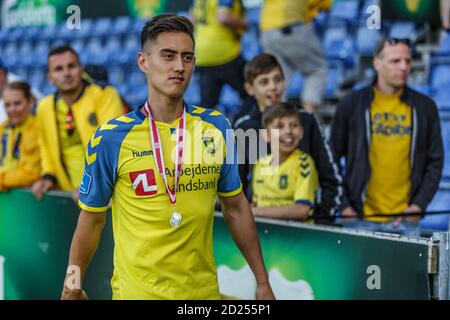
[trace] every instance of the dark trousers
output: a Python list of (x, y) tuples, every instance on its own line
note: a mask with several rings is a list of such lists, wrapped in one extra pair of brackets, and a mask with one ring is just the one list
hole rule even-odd
[(243, 100), (247, 95), (244, 88), (244, 77), (243, 73), (245, 62), (241, 56), (238, 56), (237, 58), (225, 64), (217, 66), (203, 67), (196, 66), (196, 70), (199, 75), (201, 98), (200, 107), (213, 108), (218, 104), (221, 91), (224, 84), (230, 85), (234, 90), (238, 92)]

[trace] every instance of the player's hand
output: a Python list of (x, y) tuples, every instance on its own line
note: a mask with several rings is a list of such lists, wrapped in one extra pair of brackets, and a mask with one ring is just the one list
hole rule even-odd
[(87, 300), (89, 299), (85, 291), (81, 289), (70, 289), (65, 287), (62, 292), (61, 296), (61, 300)]
[(342, 217), (349, 218), (353, 218), (357, 216), (357, 212), (350, 206), (349, 206), (344, 209), (343, 209), (341, 213)]
[(48, 179), (40, 179), (34, 183), (31, 189), (32, 192), (36, 199), (39, 201), (43, 198), (44, 193), (51, 189), (53, 186), (53, 182)]
[(270, 282), (264, 282), (266, 283), (257, 284), (256, 293), (256, 300), (275, 300), (275, 296), (274, 295), (271, 287), (269, 283)]

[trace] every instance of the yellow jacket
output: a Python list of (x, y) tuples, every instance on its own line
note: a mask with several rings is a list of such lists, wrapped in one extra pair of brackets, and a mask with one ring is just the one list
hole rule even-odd
[(39, 131), (37, 119), (33, 115), (29, 115), (23, 124), (18, 127), (14, 128), (10, 126), (8, 121), (4, 122), (0, 127), (1, 146), (0, 155), (0, 191), (4, 191), (11, 188), (31, 186), (40, 176), (40, 162), (38, 138)]
[[(78, 131), (83, 147), (86, 148), (87, 144), (97, 128), (111, 119), (122, 115), (124, 110), (122, 102), (116, 90), (112, 86), (107, 86), (103, 88), (95, 84), (90, 84), (85, 82), (84, 90), (81, 95), (71, 106), (75, 121), (75, 125)], [(42, 176), (50, 175), (56, 178), (59, 188), (66, 191), (72, 191), (74, 187), (71, 183), (62, 161), (62, 153), (60, 149), (60, 145), (59, 132), (56, 117), (55, 95), (53, 94), (42, 99), (39, 104), (37, 110), (37, 116), (41, 129), (40, 150), (42, 162)]]

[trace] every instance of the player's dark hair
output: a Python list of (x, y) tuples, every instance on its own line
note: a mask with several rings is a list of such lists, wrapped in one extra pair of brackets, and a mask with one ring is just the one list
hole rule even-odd
[(300, 113), (297, 104), (288, 102), (281, 102), (269, 107), (264, 110), (262, 117), (262, 124), (265, 129), (268, 125), (276, 119), (294, 116), (298, 118), (300, 126), (302, 126), (301, 121)]
[(284, 77), (281, 65), (273, 55), (263, 53), (255, 57), (251, 60), (246, 63), (244, 69), (244, 74), (245, 82), (251, 84), (255, 78), (262, 74), (268, 73), (274, 69), (279, 68)]
[(141, 32), (141, 43), (142, 49), (146, 42), (156, 40), (159, 34), (165, 32), (183, 32), (189, 35), (195, 46), (194, 33), (194, 27), (190, 20), (184, 16), (180, 16), (171, 13), (163, 14), (154, 17), (150, 20), (146, 22)]

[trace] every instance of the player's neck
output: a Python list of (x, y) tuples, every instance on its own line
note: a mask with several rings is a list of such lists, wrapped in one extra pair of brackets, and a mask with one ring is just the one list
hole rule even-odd
[(153, 96), (149, 95), (148, 99), (153, 117), (155, 121), (164, 122), (170, 124), (174, 121), (181, 116), (183, 108), (183, 98), (181, 97), (175, 99), (167, 97), (161, 97)]

